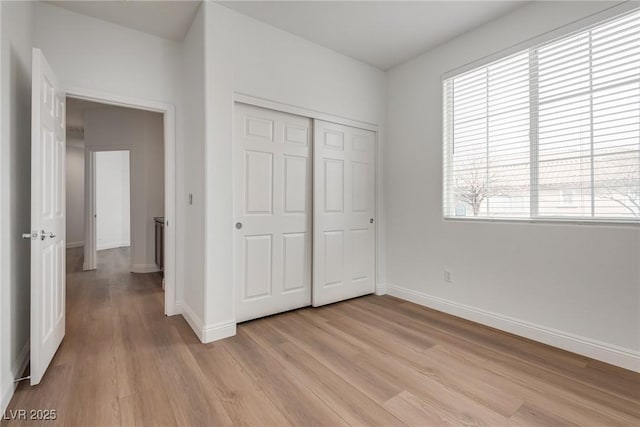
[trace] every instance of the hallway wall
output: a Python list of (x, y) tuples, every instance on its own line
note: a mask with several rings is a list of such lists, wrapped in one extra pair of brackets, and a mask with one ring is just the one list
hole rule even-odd
[(66, 230), (67, 248), (74, 247), (81, 247), (84, 243), (84, 171), (85, 153), (82, 141), (70, 141), (68, 136), (66, 150)]

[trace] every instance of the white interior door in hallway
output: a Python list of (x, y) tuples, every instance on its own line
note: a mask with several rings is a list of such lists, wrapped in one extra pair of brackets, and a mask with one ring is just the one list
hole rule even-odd
[(30, 381), (33, 386), (39, 383), (59, 346), (65, 334), (65, 160), (65, 96), (52, 69), (39, 49), (33, 48), (32, 89), (31, 202), (31, 233), (22, 236), (31, 240)]
[(375, 202), (376, 198), (375, 173), (376, 133), (370, 131), (318, 120), (314, 121), (314, 188), (313, 307), (375, 292)]
[(243, 104), (236, 103), (234, 118), (234, 198), (235, 231), (234, 244), (234, 271), (236, 311), (236, 320), (239, 322), (310, 305), (311, 299), (312, 176), (311, 163), (312, 120), (307, 118)]

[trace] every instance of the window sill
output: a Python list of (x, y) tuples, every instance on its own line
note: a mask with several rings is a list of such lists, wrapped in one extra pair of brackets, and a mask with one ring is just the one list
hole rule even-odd
[(640, 220), (600, 219), (566, 218), (550, 217), (538, 218), (534, 219), (530, 218), (497, 218), (475, 217), (451, 217), (443, 216), (443, 222), (468, 222), (491, 223), (533, 224), (545, 224), (568, 225), (582, 225), (591, 226), (595, 225), (604, 226), (625, 227), (640, 228)]

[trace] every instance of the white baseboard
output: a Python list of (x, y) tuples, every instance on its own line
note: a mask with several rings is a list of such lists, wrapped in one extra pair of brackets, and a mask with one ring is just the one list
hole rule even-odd
[(236, 322), (233, 320), (230, 321), (217, 323), (218, 324), (208, 325), (204, 328), (203, 335), (204, 339), (203, 340), (204, 343), (208, 343), (230, 337), (236, 335)]
[(202, 343), (208, 343), (235, 335), (236, 333), (236, 321), (222, 322), (218, 324), (205, 326), (200, 318), (193, 311), (188, 304), (180, 301), (180, 305), (176, 304), (176, 308), (181, 310), (182, 315), (187, 322), (191, 327), (196, 335)]
[(110, 249), (112, 249), (124, 247), (130, 247), (130, 242), (108, 242), (106, 243), (101, 244), (95, 249), (98, 251)]
[(22, 376), (29, 362), (29, 341), (23, 347), (17, 359), (13, 364), (14, 368), (10, 378), (2, 378), (1, 391), (0, 412), (4, 414), (18, 384), (13, 381)]
[[(171, 309), (171, 305), (170, 304), (167, 311), (166, 309), (165, 315), (169, 317), (171, 316), (180, 315), (182, 314), (183, 306), (183, 302), (181, 301), (176, 301), (173, 305), (173, 309)], [(163, 281), (164, 283), (164, 278)]]
[(640, 352), (550, 328), (462, 304), (436, 297), (420, 292), (387, 283), (386, 288), (389, 295), (440, 311), (475, 322), (498, 329), (552, 346), (640, 373)]
[(79, 241), (77, 242), (67, 242), (66, 247), (68, 249), (73, 248), (77, 248), (85, 246), (83, 241)]
[(386, 285), (385, 283), (377, 283), (376, 286), (375, 291), (375, 295), (381, 296), (387, 294), (387, 290)]
[(130, 269), (132, 273), (151, 273), (160, 271), (160, 270), (156, 264), (132, 264)]
[(182, 315), (184, 319), (185, 319), (201, 342), (203, 342), (203, 323), (201, 319), (194, 312), (189, 305), (182, 301), (179, 307), (177, 304), (177, 309), (179, 308)]

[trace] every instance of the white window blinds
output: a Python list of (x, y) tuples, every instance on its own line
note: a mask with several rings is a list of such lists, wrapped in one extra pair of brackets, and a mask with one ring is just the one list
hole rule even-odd
[(602, 220), (607, 221), (640, 221), (640, 11), (635, 11), (554, 41), (523, 51), (444, 81), (444, 217)]

